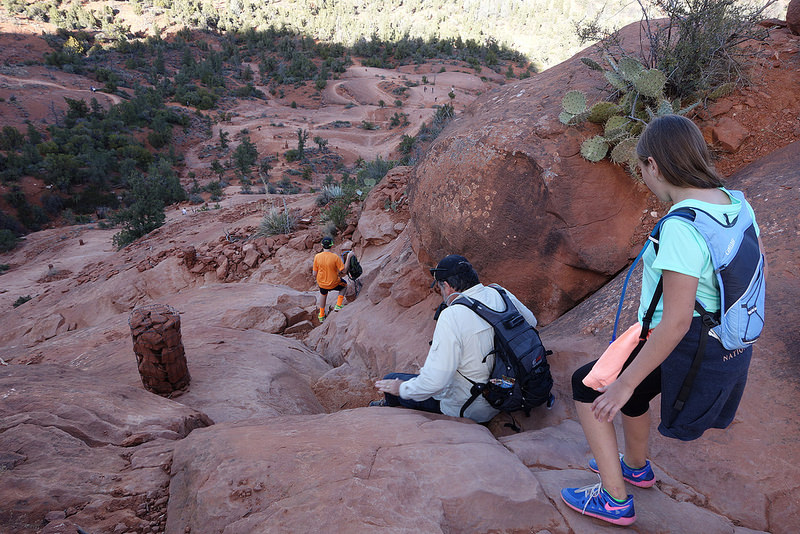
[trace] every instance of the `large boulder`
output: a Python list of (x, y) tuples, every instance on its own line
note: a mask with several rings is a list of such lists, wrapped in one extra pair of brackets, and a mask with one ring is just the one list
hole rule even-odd
[[(597, 132), (595, 126), (568, 127), (559, 122), (562, 96), (569, 90), (584, 90), (590, 102), (602, 100), (608, 93), (603, 91), (602, 78), (582, 64), (577, 56), (534, 77), (505, 85), (479, 98), (442, 133), (423, 160), (409, 186), (415, 245), (422, 264), (433, 264), (446, 254), (461, 253), (471, 260), (481, 276), (510, 288), (545, 323), (553, 320), (604, 284), (627, 263), (649, 205), (648, 189), (634, 180), (623, 168), (606, 161), (592, 164), (580, 156), (581, 141)], [(638, 27), (627, 27), (623, 34), (638, 39)], [(580, 56), (596, 54), (595, 48)]]
[(381, 408), (363, 408), (319, 416), (285, 417), (218, 425), (207, 431), (195, 432), (177, 446), (173, 460), (166, 533), (203, 532), (225, 532), (229, 534), (260, 532), (438, 532), (523, 532), (536, 531), (565, 532), (560, 515), (543, 492), (534, 474), (480, 425), (467, 421), (400, 409)]

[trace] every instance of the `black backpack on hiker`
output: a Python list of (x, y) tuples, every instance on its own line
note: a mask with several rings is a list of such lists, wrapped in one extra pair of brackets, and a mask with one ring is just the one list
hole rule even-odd
[[(555, 399), (551, 393), (553, 382), (546, 356), (553, 353), (544, 349), (537, 330), (526, 321), (509, 297), (504, 289), (497, 285), (490, 285), (503, 297), (505, 308), (502, 312), (493, 310), (476, 300), (462, 296), (452, 303), (467, 306), (494, 328), (494, 349), (495, 361), (487, 383), (478, 383), (464, 377), (473, 384), (470, 397), (461, 408), (460, 417), (464, 416), (465, 411), (479, 395), (483, 395), (493, 408), (505, 412), (523, 410), (528, 417), (531, 409), (546, 403), (549, 408)], [(515, 430), (520, 431), (515, 422), (508, 425)]]
[(342, 257), (342, 261), (347, 261), (347, 255), (350, 255), (349, 265), (346, 266), (348, 271), (348, 275), (351, 279), (355, 280), (359, 278), (363, 273), (363, 269), (355, 254), (351, 251), (348, 252), (343, 254)]
[(363, 269), (357, 258), (354, 253), (351, 253), (350, 258), (348, 269), (348, 275), (354, 280), (358, 279), (363, 273)]

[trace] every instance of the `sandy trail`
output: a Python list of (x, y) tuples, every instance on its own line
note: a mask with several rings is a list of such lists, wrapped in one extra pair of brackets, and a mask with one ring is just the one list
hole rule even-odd
[(0, 86), (6, 88), (18, 87), (20, 89), (31, 89), (31, 86), (41, 86), (48, 87), (72, 93), (88, 93), (93, 97), (99, 100), (107, 99), (117, 104), (123, 100), (120, 96), (98, 91), (93, 91), (91, 88), (87, 89), (81, 89), (73, 87), (69, 87), (59, 83), (51, 82), (34, 77), (30, 77), (22, 78), (0, 73), (0, 77), (5, 85)]

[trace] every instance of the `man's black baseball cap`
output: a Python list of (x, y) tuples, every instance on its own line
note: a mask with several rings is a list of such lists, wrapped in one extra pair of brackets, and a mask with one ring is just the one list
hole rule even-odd
[(322, 245), (324, 249), (328, 249), (332, 247), (333, 245), (333, 238), (327, 236), (322, 239)]
[(431, 268), (430, 272), (436, 281), (445, 281), (451, 276), (468, 272), (472, 270), (472, 266), (465, 257), (458, 255), (448, 255), (439, 262), (436, 268)]

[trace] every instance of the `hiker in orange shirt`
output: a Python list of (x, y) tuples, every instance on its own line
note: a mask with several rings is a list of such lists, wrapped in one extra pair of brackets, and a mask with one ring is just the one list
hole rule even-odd
[(342, 277), (347, 274), (347, 270), (343, 261), (338, 255), (330, 251), (333, 245), (333, 237), (326, 236), (322, 240), (323, 251), (315, 255), (313, 265), (313, 273), (319, 287), (320, 294), (317, 299), (317, 304), (319, 309), (318, 318), (321, 322), (325, 320), (326, 316), (326, 307), (327, 295), (329, 291), (338, 291), (337, 303), (334, 308), (334, 311), (338, 311), (343, 307), (344, 295), (347, 286)]

